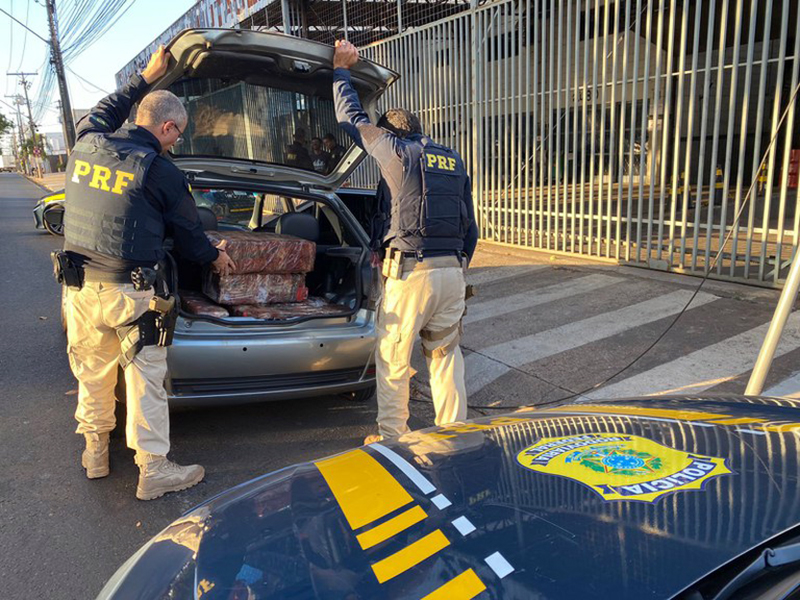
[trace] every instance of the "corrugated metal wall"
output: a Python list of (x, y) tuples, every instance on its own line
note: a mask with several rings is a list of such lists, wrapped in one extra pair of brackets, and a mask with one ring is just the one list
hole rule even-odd
[[(366, 47), (365, 55), (400, 72), (402, 78), (389, 92), (383, 106), (404, 106), (419, 113), (431, 137), (460, 151), (471, 171), (482, 239), (511, 245), (615, 260), (657, 269), (703, 274), (721, 246), (724, 251), (711, 276), (769, 286), (781, 286), (800, 236), (800, 210), (796, 210), (800, 136), (798, 101), (789, 111), (773, 145), (769, 145), (799, 80), (800, 14), (797, 1), (557, 0), (516, 0), (490, 3)], [(374, 165), (366, 165), (354, 175), (353, 185), (370, 185), (377, 179)], [(752, 182), (754, 191), (739, 219), (735, 221)], [(757, 167), (767, 151), (764, 169)]]

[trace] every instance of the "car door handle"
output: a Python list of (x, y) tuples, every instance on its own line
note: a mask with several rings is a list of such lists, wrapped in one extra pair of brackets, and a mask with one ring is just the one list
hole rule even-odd
[(231, 172), (236, 173), (256, 175), (273, 176), (275, 175), (275, 171), (272, 169), (268, 169), (260, 167), (254, 166), (249, 166), (244, 168), (237, 166), (231, 166), (230, 168)]

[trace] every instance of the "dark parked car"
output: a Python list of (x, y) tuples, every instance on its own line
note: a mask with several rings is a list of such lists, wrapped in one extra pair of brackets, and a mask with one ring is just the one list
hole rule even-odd
[(800, 402), (763, 398), (647, 398), (562, 405), (410, 433), (397, 440), (374, 444), (310, 463), (292, 466), (233, 488), (195, 508), (156, 536), (120, 568), (100, 594), (100, 599), (201, 598), (447, 599), (492, 598), (507, 600), (665, 599), (698, 600), (794, 598), (800, 589), (800, 472), (799, 457)]

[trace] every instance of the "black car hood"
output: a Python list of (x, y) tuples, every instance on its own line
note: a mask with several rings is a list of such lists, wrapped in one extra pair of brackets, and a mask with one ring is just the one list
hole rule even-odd
[(121, 569), (100, 597), (305, 598), (422, 598), (435, 593), (434, 598), (607, 598), (668, 598), (747, 551), (800, 523), (796, 433), (800, 428), (800, 411), (794, 402), (764, 399), (651, 398), (564, 406), (547, 410), (532, 410), (409, 434), (397, 440), (360, 448), (321, 461), (295, 466), (237, 487), (202, 505), (165, 530)]

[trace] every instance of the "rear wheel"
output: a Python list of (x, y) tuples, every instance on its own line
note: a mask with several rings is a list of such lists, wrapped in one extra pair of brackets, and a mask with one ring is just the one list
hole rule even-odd
[(44, 210), (42, 218), (44, 228), (52, 235), (60, 236), (64, 235), (63, 230), (64, 232), (63, 220), (64, 210), (62, 206), (55, 206)]
[(369, 387), (346, 394), (345, 393), (345, 398), (351, 401), (356, 402), (366, 402), (372, 399), (376, 392), (376, 385), (373, 384)]

